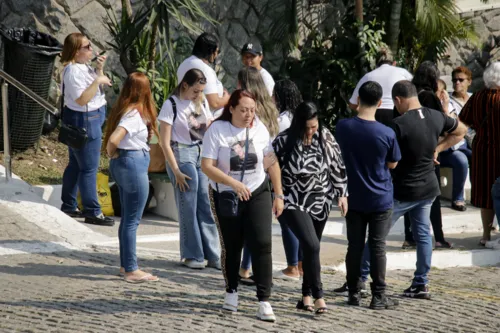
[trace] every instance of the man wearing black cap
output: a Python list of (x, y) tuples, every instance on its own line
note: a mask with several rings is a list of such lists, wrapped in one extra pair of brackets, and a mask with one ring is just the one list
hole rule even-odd
[(249, 42), (244, 45), (241, 51), (242, 61), (245, 66), (249, 66), (254, 67), (260, 71), (262, 77), (268, 91), (272, 97), (273, 93), (275, 82), (270, 73), (260, 65), (263, 59), (263, 52), (262, 47), (258, 41), (253, 42)]

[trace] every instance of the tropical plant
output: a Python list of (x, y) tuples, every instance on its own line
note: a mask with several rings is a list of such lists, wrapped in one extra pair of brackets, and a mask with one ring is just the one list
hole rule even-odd
[[(373, 68), (375, 55), (378, 49), (384, 44), (382, 40), (384, 33), (382, 25), (374, 21), (360, 27), (352, 21), (353, 17), (347, 14), (339, 26), (328, 34), (322, 32), (318, 30), (312, 30), (302, 48), (300, 60), (287, 60), (286, 71), (289, 77), (296, 82), (305, 99), (313, 100), (322, 111), (322, 121), (333, 131), (336, 123), (341, 118), (350, 116), (351, 112), (347, 106), (347, 102), (361, 74)], [(359, 40), (363, 41), (363, 50), (359, 51)], [(366, 61), (359, 61), (364, 57)]]
[[(107, 17), (105, 24), (114, 40), (107, 44), (120, 55), (120, 61), (127, 74), (140, 70), (148, 75), (157, 105), (161, 106), (164, 100), (177, 84), (176, 71), (180, 58), (186, 56), (188, 48), (193, 44), (187, 33), (198, 34), (202, 32), (199, 22), (216, 23), (202, 7), (203, 0), (145, 0), (139, 8), (134, 12), (130, 0), (122, 0), (122, 9), (120, 19), (112, 5), (107, 11)], [(174, 24), (180, 28), (174, 34), (170, 26)], [(176, 35), (175, 39), (171, 35)]]

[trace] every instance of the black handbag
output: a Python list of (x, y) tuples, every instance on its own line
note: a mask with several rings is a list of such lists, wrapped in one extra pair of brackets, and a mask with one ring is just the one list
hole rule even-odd
[[(64, 73), (63, 76), (62, 85), (61, 108), (61, 127), (59, 132), (58, 141), (74, 149), (80, 149), (84, 147), (87, 142), (88, 138), (87, 129), (74, 126), (70, 125), (64, 123), (64, 92), (65, 88), (64, 79)], [(86, 123), (88, 128), (88, 110), (86, 110)]]
[[(218, 184), (216, 183), (217, 190), (218, 194), (218, 213), (223, 217), (234, 217), (238, 216), (238, 207), (239, 199), (237, 195), (234, 191), (227, 191), (219, 192)], [(242, 182), (244, 177), (247, 161), (249, 145), (249, 130), (247, 127), (246, 131), (245, 152), (244, 162), (240, 178), (240, 182)]]

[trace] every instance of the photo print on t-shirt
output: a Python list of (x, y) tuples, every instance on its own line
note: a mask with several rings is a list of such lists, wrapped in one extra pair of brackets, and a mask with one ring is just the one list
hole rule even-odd
[(208, 122), (206, 117), (204, 113), (198, 114), (194, 112), (190, 112), (192, 113), (187, 117), (190, 136), (190, 137), (193, 142), (196, 141), (202, 141), (205, 133), (207, 129), (207, 124)]
[[(239, 173), (243, 170), (243, 166), (245, 157), (245, 140), (234, 143), (231, 147), (230, 156), (230, 173)], [(245, 174), (255, 173), (256, 171), (258, 159), (253, 141), (253, 139), (249, 139), (249, 150), (245, 170)]]

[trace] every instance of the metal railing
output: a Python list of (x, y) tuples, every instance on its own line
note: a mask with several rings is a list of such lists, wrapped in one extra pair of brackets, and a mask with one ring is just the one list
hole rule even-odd
[(5, 178), (7, 183), (12, 179), (11, 157), (10, 150), (10, 144), (8, 110), (8, 83), (19, 90), (36, 102), (48, 112), (55, 116), (58, 114), (58, 109), (39, 96), (30, 89), (8, 74), (2, 70), (0, 70), (1, 94), (2, 98), (3, 122), (4, 154), (4, 164), (6, 172)]

